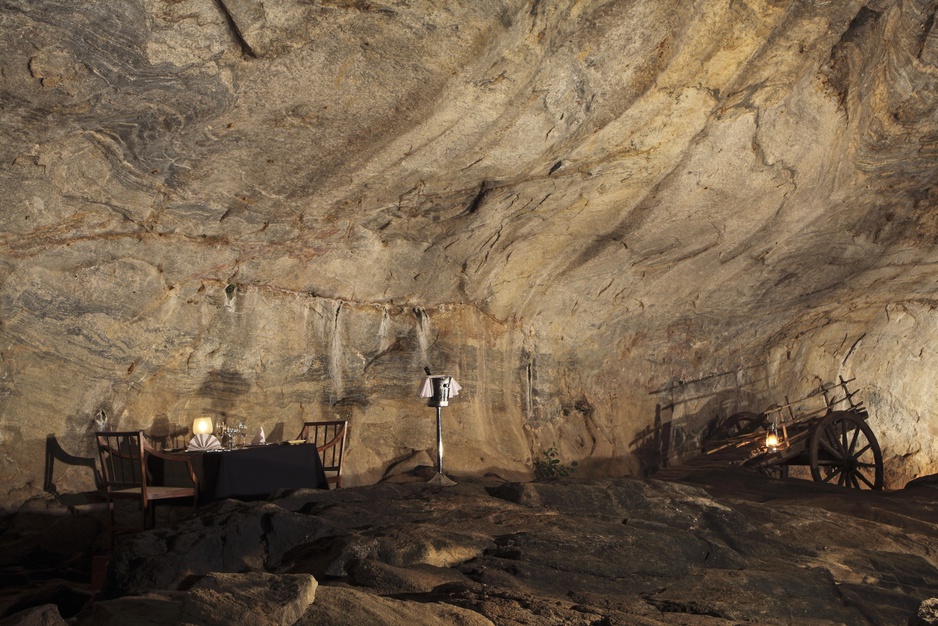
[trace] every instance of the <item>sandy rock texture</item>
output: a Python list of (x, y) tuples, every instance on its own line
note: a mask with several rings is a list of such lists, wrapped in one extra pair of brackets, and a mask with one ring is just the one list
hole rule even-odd
[[(111, 556), (105, 589), (76, 603), (61, 591), (11, 579), (0, 599), (0, 620), (42, 612), (77, 626), (134, 623), (352, 625), (364, 624), (556, 625), (728, 626), (732, 624), (889, 626), (930, 621), (938, 593), (936, 489), (924, 486), (890, 492), (850, 491), (794, 479), (774, 480), (739, 470), (695, 474), (683, 482), (635, 479), (553, 479), (528, 483), (468, 482), (444, 489), (424, 482), (390, 483), (325, 492), (295, 491), (261, 502), (221, 501), (176, 524), (125, 537)], [(22, 546), (35, 545), (43, 524), (35, 523), (15, 536)], [(60, 585), (78, 596), (88, 583), (75, 578)], [(16, 561), (39, 582), (44, 573), (29, 567), (35, 558)]]
[(888, 487), (938, 470), (934, 381), (935, 303), (938, 33), (931, 0), (694, 0), (480, 0), (463, 4), (430, 0), (231, 0), (129, 1), (1, 0), (0, 22), (0, 501), (18, 503), (40, 490), (79, 491), (93, 487), (91, 433), (96, 427), (141, 428), (164, 446), (182, 445), (193, 418), (204, 415), (264, 429), (271, 440), (293, 438), (304, 420), (339, 417), (351, 420), (347, 483), (372, 484), (396, 465), (434, 454), (434, 413), (415, 396), (425, 366), (456, 377), (464, 391), (445, 411), (448, 463), (459, 472), (522, 478), (549, 447), (586, 475), (648, 474), (666, 457), (686, 455), (713, 419), (804, 397), (824, 381), (856, 377), (885, 453)]

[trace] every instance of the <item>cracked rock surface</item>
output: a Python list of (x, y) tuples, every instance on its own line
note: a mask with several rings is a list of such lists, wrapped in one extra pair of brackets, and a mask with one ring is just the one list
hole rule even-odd
[[(236, 616), (239, 600), (255, 616), (276, 594), (277, 620), (267, 611), (272, 624), (556, 624), (724, 625), (745, 623), (887, 625), (904, 624), (938, 594), (936, 499), (934, 488), (920, 487), (889, 493), (852, 493), (799, 480), (771, 480), (751, 473), (717, 472), (700, 474), (683, 483), (629, 479), (554, 479), (529, 483), (463, 483), (447, 489), (414, 482), (320, 492), (297, 491), (260, 503), (225, 502), (202, 509), (196, 518), (126, 538), (112, 557), (106, 591), (75, 617), (77, 624), (101, 623), (102, 615), (131, 615), (148, 606), (159, 615), (209, 615), (212, 592), (219, 598), (218, 610)], [(200, 543), (218, 550), (193, 549)]]

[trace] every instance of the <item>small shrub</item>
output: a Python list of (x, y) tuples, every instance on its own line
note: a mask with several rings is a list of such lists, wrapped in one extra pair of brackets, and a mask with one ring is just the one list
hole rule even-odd
[(558, 456), (558, 451), (552, 446), (543, 452), (543, 458), (534, 461), (534, 472), (536, 478), (542, 478), (558, 476), (568, 476), (576, 472), (576, 467), (578, 464), (575, 460), (569, 466), (562, 464)]

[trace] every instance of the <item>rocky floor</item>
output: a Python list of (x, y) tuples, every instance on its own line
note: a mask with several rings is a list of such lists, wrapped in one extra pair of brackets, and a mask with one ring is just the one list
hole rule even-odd
[[(925, 486), (890, 492), (851, 492), (798, 480), (777, 481), (747, 473), (717, 472), (689, 476), (680, 481), (566, 478), (527, 483), (461, 480), (455, 487), (438, 487), (414, 480), (326, 492), (302, 491), (281, 494), (265, 502), (224, 501), (203, 507), (197, 515), (124, 539), (110, 558), (104, 589), (92, 592), (91, 552), (101, 549), (100, 525), (78, 507), (53, 516), (54, 505), (36, 503), (6, 520), (0, 541), (3, 557), (0, 623), (139, 624), (331, 624), (663, 625), (798, 624), (896, 625), (930, 623), (928, 599), (938, 597), (938, 490)], [(75, 554), (78, 544), (97, 533), (97, 542)]]

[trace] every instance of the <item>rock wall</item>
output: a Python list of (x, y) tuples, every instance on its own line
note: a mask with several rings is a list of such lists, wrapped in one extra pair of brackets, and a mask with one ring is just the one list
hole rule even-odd
[[(213, 0), (91, 2), (4, 0), (0, 5), (0, 355), (0, 473), (10, 502), (43, 487), (65, 489), (89, 485), (90, 434), (100, 409), (114, 426), (144, 428), (159, 440), (179, 444), (193, 418), (207, 413), (290, 439), (304, 419), (339, 416), (350, 418), (349, 483), (372, 483), (399, 464), (426, 462), (434, 455), (434, 413), (415, 396), (423, 366), (453, 374), (466, 390), (445, 412), (448, 468), (524, 476), (550, 447), (584, 474), (639, 474), (690, 453), (717, 417), (809, 395), (819, 380), (857, 377), (886, 448), (891, 485), (937, 468), (934, 448), (922, 440), (937, 427), (927, 382), (934, 296), (938, 47), (934, 1), (809, 2), (494, 0), (458, 5), (427, 0), (405, 2)], [(50, 469), (41, 459), (58, 448), (61, 463)]]

